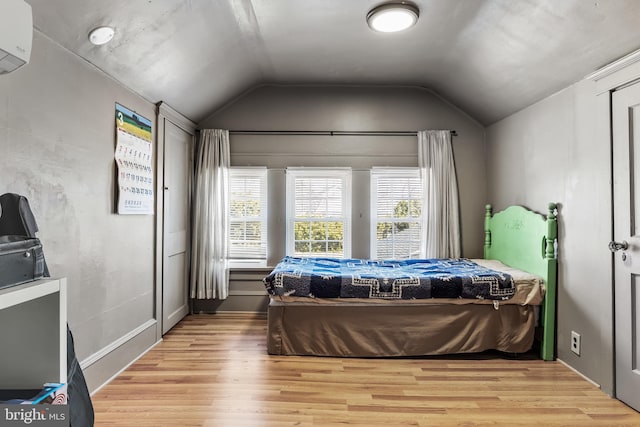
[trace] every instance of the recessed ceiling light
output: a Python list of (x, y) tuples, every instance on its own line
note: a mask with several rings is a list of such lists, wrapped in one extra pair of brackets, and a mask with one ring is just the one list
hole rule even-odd
[(93, 29), (89, 34), (89, 39), (92, 44), (97, 45), (102, 45), (107, 43), (112, 40), (115, 32), (113, 28), (108, 26), (103, 26)]
[(409, 28), (417, 22), (419, 15), (419, 9), (413, 4), (406, 2), (390, 3), (381, 5), (371, 10), (367, 16), (367, 21), (369, 25), (373, 30), (381, 32), (398, 32)]

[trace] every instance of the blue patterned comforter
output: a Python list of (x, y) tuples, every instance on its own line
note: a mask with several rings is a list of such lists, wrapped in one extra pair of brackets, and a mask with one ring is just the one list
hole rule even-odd
[(285, 257), (263, 281), (269, 294), (327, 298), (371, 298), (394, 299), (455, 298), (502, 300), (510, 299), (515, 294), (515, 284), (513, 278), (508, 274), (483, 267), (467, 259), (430, 259), (384, 260), (379, 261), (359, 259), (310, 258)]

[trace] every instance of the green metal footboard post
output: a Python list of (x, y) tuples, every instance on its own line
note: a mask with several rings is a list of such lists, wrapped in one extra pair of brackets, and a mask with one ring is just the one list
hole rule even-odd
[(551, 202), (548, 207), (549, 210), (547, 218), (547, 230), (544, 254), (545, 259), (548, 265), (548, 274), (542, 315), (543, 333), (541, 352), (541, 358), (546, 361), (553, 360), (555, 353), (555, 329), (556, 307), (557, 283), (557, 260), (554, 246), (557, 236), (557, 224), (556, 213), (557, 205)]

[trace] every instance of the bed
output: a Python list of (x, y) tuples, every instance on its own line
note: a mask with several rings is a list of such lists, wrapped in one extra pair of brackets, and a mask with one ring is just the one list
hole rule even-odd
[[(523, 353), (529, 351), (538, 339), (541, 359), (553, 361), (555, 348), (555, 312), (557, 261), (557, 205), (550, 203), (546, 217), (516, 205), (494, 214), (490, 205), (486, 205), (485, 218), (484, 260), (409, 260), (405, 262), (360, 260), (303, 260), (287, 257), (263, 280), (269, 294), (267, 344), (268, 353), (275, 355), (303, 355), (349, 357), (397, 357), (471, 353), (494, 350), (510, 353)], [(428, 280), (416, 278), (423, 271), (435, 271)], [(409, 271), (395, 276), (400, 264)], [(349, 274), (337, 275), (330, 267), (341, 269)], [(305, 266), (311, 263), (313, 274), (305, 274)]]

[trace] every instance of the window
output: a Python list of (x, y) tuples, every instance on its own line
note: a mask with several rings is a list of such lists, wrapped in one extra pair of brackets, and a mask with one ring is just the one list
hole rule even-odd
[(351, 169), (317, 169), (287, 168), (287, 254), (300, 257), (311, 256), (323, 256), (341, 258), (347, 258), (351, 256), (351, 234), (350, 230), (351, 208)]
[(267, 237), (267, 169), (259, 167), (230, 168), (229, 181), (229, 259), (266, 259)]
[(371, 257), (378, 259), (396, 259), (417, 258), (421, 257), (424, 251), (421, 237), (423, 208), (422, 203), (422, 184), (419, 168), (374, 168), (371, 172)]

